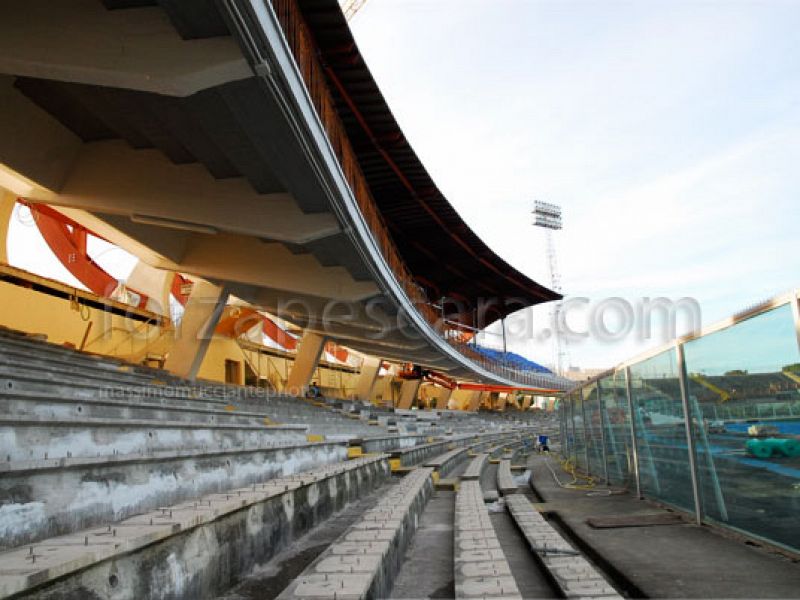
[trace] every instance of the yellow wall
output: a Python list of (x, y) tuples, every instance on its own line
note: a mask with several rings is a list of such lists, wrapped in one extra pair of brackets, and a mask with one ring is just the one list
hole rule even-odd
[(87, 328), (91, 324), (85, 347), (86, 351), (132, 359), (143, 356), (161, 334), (161, 328), (83, 306), (77, 308), (68, 300), (48, 295), (5, 282), (0, 282), (0, 325), (25, 332), (46, 334), (48, 341), (60, 344), (68, 343), (78, 348), (81, 344)]
[[(265, 385), (279, 391), (283, 391), (293, 364), (293, 359), (247, 350), (242, 350), (235, 341), (224, 338), (214, 338), (200, 370), (199, 377), (216, 380), (224, 380), (224, 362), (226, 358), (243, 361), (243, 374), (245, 364), (249, 365), (253, 373), (260, 376)], [(324, 395), (328, 397), (350, 398), (354, 395), (358, 377), (357, 373), (342, 372), (324, 367), (317, 367), (312, 378), (320, 387)], [(235, 358), (237, 349), (239, 358)], [(212, 354), (211, 347), (216, 347)]]
[(215, 336), (209, 345), (205, 356), (198, 373), (198, 378), (221, 382), (225, 382), (225, 361), (228, 360), (238, 361), (241, 365), (240, 374), (240, 380), (236, 382), (232, 382), (240, 385), (244, 385), (245, 359), (239, 346), (233, 339)]
[[(172, 327), (162, 328), (83, 306), (76, 310), (70, 301), (0, 281), (0, 325), (25, 332), (46, 335), (48, 341), (58, 344), (68, 343), (78, 349), (90, 322), (91, 327), (84, 350), (115, 357), (141, 364), (148, 355), (163, 356), (168, 352), (173, 340)], [(221, 382), (225, 382), (225, 360), (232, 360), (241, 362), (240, 384), (244, 383), (247, 359), (236, 341), (226, 337), (215, 337), (210, 344), (198, 374), (199, 378)], [(357, 374), (342, 373), (319, 367), (314, 375), (329, 397), (348, 397), (354, 393)], [(282, 391), (289, 370), (293, 361), (280, 357), (261, 355), (261, 375), (269, 380), (278, 391)], [(254, 361), (251, 366), (255, 372), (259, 366)], [(255, 353), (250, 353), (251, 360), (255, 360)]]

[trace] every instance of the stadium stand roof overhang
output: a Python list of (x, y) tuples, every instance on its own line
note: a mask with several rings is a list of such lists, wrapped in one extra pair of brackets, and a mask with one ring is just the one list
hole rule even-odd
[(494, 316), (505, 316), (523, 306), (559, 299), (560, 295), (535, 282), (508, 264), (488, 247), (467, 225), (440, 191), (406, 139), (369, 70), (336, 0), (305, 0), (299, 4), (317, 45), (329, 84), (334, 93), (337, 111), (341, 116), (381, 213), (404, 260), (413, 274), (425, 285), (431, 298), (451, 297), (466, 300), (470, 306), (477, 306), (479, 298), (516, 299), (514, 306), (501, 301)]
[[(325, 130), (302, 73), (278, 19), (292, 2), (275, 1), (276, 11), (258, 1), (75, 0), (56, 4), (44, 0), (13, 0), (4, 4), (0, 28), (0, 164), (32, 183), (29, 199), (59, 206), (64, 213), (154, 265), (225, 283), (234, 293), (306, 328), (318, 325), (287, 298), (323, 312), (332, 300), (351, 303), (340, 312), (328, 310), (327, 333), (345, 345), (388, 359), (412, 361), (463, 376), (510, 383), (462, 356), (424, 318), (384, 247), (394, 244), (413, 278), (429, 288), (471, 300), (490, 294), (531, 304), (558, 297), (507, 266), (471, 232), (440, 194), (398, 193), (389, 181), (389, 170), (436, 189), (405, 141), (393, 148), (386, 166), (380, 167), (355, 124), (357, 112), (383, 122), (385, 131), (400, 132), (362, 60), (358, 77), (368, 79), (370, 89), (360, 98), (354, 89), (334, 99), (377, 208), (377, 225), (357, 199), (333, 146), (343, 143)], [(303, 2), (315, 40), (349, 32), (335, 2)], [(407, 318), (376, 337), (374, 315), (366, 315), (368, 300), (388, 322), (403, 312)], [(388, 242), (373, 234), (388, 223)], [(437, 260), (424, 259), (420, 237)], [(445, 273), (437, 272), (443, 261), (453, 266)], [(381, 101), (368, 111), (365, 104)], [(502, 303), (494, 316), (503, 316)]]

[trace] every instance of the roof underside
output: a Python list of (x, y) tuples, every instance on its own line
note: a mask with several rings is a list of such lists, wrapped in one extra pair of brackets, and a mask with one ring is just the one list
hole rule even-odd
[[(497, 303), (487, 322), (531, 304), (558, 299), (560, 295), (536, 283), (503, 261), (470, 229), (437, 188), (400, 129), (357, 48), (337, 0), (304, 0), (298, 2), (316, 41), (336, 105), (377, 206), (406, 265), (418, 282), (426, 287), (430, 298), (450, 297), (465, 302), (469, 310), (490, 299)], [(50, 81), (20, 78), (16, 86), (86, 141), (123, 137), (135, 148), (157, 147), (176, 163), (201, 162), (217, 178), (245, 176), (261, 194), (289, 188), (305, 212), (324, 210), (317, 193), (293, 181), (280, 181), (280, 168), (273, 174), (267, 166), (282, 159), (250, 145), (257, 119), (258, 83), (253, 80), (234, 82), (184, 98)], [(111, 10), (160, 5), (183, 39), (196, 39), (230, 34), (213, 0), (97, 0)], [(240, 127), (249, 133), (233, 139)], [(242, 117), (245, 103), (250, 113)], [(212, 112), (216, 119), (204, 118)], [(502, 303), (514, 299), (507, 308)], [(209, 124), (219, 123), (215, 130)]]

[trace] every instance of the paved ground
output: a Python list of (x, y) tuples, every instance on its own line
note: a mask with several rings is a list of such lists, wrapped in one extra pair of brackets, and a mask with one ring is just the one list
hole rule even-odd
[(536, 562), (526, 540), (519, 531), (510, 514), (506, 511), (502, 513), (492, 513), (490, 517), (500, 544), (520, 592), (523, 598), (555, 598), (559, 597), (544, 576), (540, 567)]
[(435, 598), (454, 598), (454, 534), (453, 529), (455, 492), (441, 490), (435, 492), (422, 514), (419, 526), (394, 585), (391, 598), (400, 599)]
[(293, 544), (246, 578), (237, 586), (216, 600), (271, 600), (277, 597), (288, 585), (293, 580), (349, 527), (356, 521), (363, 512), (376, 504), (379, 498), (387, 492), (394, 482), (390, 482), (385, 484), (366, 496), (351, 504), (299, 539)]
[[(529, 548), (525, 539), (519, 531), (507, 510), (501, 513), (492, 513), (490, 517), (495, 530), (520, 592), (524, 598), (553, 598), (558, 597), (547, 580)], [(496, 479), (498, 464), (488, 464), (481, 477), (481, 487), (484, 492), (491, 491), (496, 491)]]
[(607, 529), (593, 529), (585, 523), (587, 517), (605, 515), (653, 514), (666, 511), (627, 493), (609, 496), (588, 496), (585, 490), (564, 489), (557, 485), (546, 465), (547, 459), (564, 483), (571, 478), (559, 468), (557, 459), (533, 456), (530, 460), (535, 488), (545, 501), (543, 509), (557, 514), (569, 530), (573, 531), (588, 549), (606, 561), (647, 597), (658, 598), (800, 598), (800, 563), (723, 535), (708, 527), (691, 524)]
[[(429, 598), (447, 599), (454, 598), (455, 593), (454, 580), (454, 533), (455, 493), (451, 491), (437, 490), (423, 511), (419, 527), (407, 552), (400, 570), (395, 580), (391, 598), (407, 600)], [(469, 461), (465, 461), (448, 474), (447, 478), (458, 478), (466, 468)]]

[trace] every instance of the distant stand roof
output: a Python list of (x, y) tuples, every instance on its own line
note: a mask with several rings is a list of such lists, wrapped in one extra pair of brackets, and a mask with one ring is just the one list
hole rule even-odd
[(319, 48), (320, 56), (341, 117), (377, 204), (404, 261), (414, 276), (427, 290), (432, 301), (446, 295), (467, 302), (473, 307), (477, 306), (479, 299), (496, 299), (500, 305), (513, 298), (514, 306), (500, 306), (487, 318), (490, 322), (526, 306), (559, 299), (559, 294), (537, 283), (512, 267), (491, 250), (467, 225), (439, 190), (403, 134), (362, 57), (336, 0), (302, 0), (299, 4)]
[(490, 359), (509, 365), (510, 367), (525, 371), (531, 371), (544, 374), (553, 374), (552, 371), (541, 365), (512, 352), (505, 352), (489, 348), (475, 346), (473, 349)]

